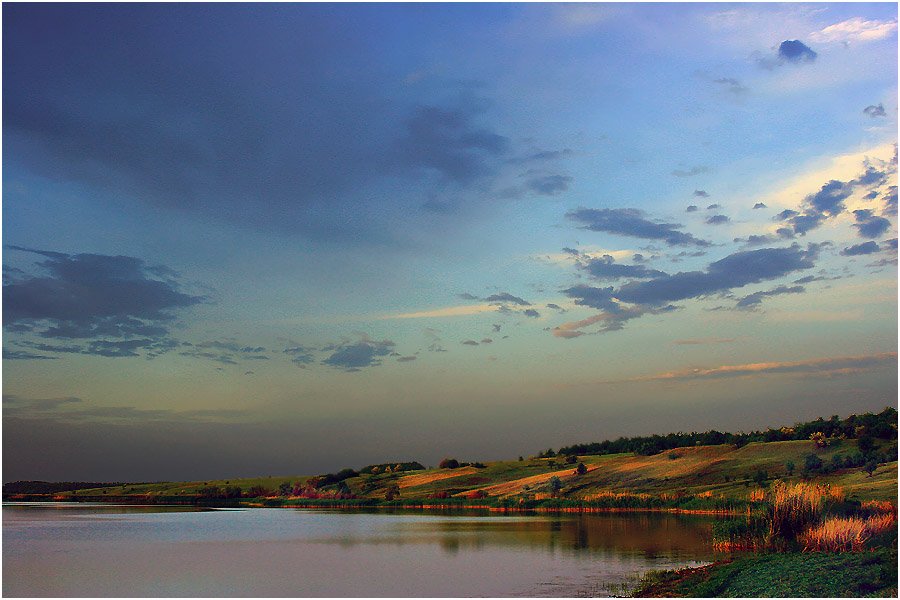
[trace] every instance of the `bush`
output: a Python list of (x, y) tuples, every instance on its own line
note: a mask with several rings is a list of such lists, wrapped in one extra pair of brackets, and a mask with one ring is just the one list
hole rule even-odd
[(668, 458), (671, 460), (675, 460), (679, 458), (680, 458), (681, 455), (678, 453), (673, 451), (668, 454)]
[(460, 465), (458, 460), (454, 458), (444, 458), (439, 464), (439, 468), (454, 469), (459, 468)]
[(583, 475), (587, 473), (587, 469), (584, 463), (579, 463), (576, 469), (576, 474), (579, 475)]

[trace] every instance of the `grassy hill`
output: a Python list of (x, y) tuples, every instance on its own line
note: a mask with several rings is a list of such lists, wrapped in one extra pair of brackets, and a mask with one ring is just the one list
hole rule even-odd
[[(564, 464), (563, 458), (531, 458), (523, 460), (488, 462), (481, 468), (466, 466), (454, 469), (429, 469), (393, 473), (361, 474), (343, 481), (356, 498), (383, 500), (391, 487), (400, 492), (396, 498), (406, 501), (424, 501), (436, 498), (466, 498), (476, 491), (490, 499), (540, 499), (549, 497), (551, 479), (558, 476), (561, 487), (558, 497), (574, 500), (590, 500), (607, 494), (692, 495), (712, 495), (725, 498), (746, 499), (749, 491), (776, 479), (798, 481), (807, 456), (814, 453), (826, 465), (831, 465), (835, 455), (848, 456), (857, 452), (857, 440), (835, 440), (821, 449), (810, 441), (758, 442), (738, 448), (729, 444), (680, 448), (649, 456), (627, 453), (596, 456), (578, 456), (576, 464)], [(83, 489), (61, 495), (69, 497), (130, 495), (171, 496), (194, 496), (202, 493), (204, 488), (238, 486), (245, 497), (253, 487), (263, 487), (274, 496), (282, 483), (302, 486), (312, 479), (307, 475), (205, 481), (126, 484), (116, 488)], [(849, 498), (859, 500), (894, 500), (897, 496), (897, 465), (895, 461), (879, 465), (870, 477), (862, 467), (840, 468), (828, 473), (808, 473), (808, 479), (843, 487)], [(577, 461), (583, 463), (588, 470), (582, 475), (576, 474)], [(786, 466), (790, 461), (796, 465), (793, 475), (789, 475)]]

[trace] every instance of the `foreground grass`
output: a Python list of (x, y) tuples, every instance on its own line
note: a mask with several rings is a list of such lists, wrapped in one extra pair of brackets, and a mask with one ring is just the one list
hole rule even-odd
[(640, 597), (896, 597), (898, 592), (897, 583), (897, 550), (895, 546), (864, 552), (827, 553), (782, 553), (750, 554), (698, 568), (651, 573), (633, 595)]

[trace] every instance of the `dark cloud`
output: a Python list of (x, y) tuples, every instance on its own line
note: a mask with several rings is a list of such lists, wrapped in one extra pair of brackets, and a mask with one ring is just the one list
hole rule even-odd
[(764, 298), (778, 295), (789, 294), (803, 293), (806, 289), (799, 285), (789, 287), (782, 285), (770, 290), (756, 292), (739, 299), (735, 308), (742, 310), (754, 310), (761, 304)]
[(53, 356), (41, 355), (26, 351), (16, 350), (12, 350), (4, 348), (2, 352), (2, 358), (5, 360), (38, 360), (57, 359), (58, 357)]
[(458, 297), (465, 300), (479, 300), (479, 298), (467, 292), (459, 294), (458, 293)]
[(467, 340), (461, 341), (461, 344), (466, 345), (473, 346), (477, 346), (480, 344), (476, 341), (471, 339)]
[(482, 112), (482, 108), (475, 103), (471, 103), (466, 106), (454, 109), (444, 109), (433, 106), (418, 107), (406, 123), (407, 132), (399, 141), (399, 152), (404, 163), (412, 167), (435, 171), (443, 177), (461, 184), (468, 184), (496, 172), (498, 168), (495, 159), (509, 152), (510, 143), (507, 138), (475, 124), (475, 117)]
[(795, 236), (792, 228), (778, 228), (775, 234), (751, 235), (746, 238), (734, 238), (734, 242), (738, 243), (741, 242), (745, 243), (749, 246), (756, 246), (769, 244), (787, 239), (791, 239)]
[(811, 62), (816, 59), (817, 53), (811, 49), (799, 40), (786, 40), (781, 43), (778, 50), (778, 56), (781, 60), (794, 63)]
[(898, 246), (898, 238), (893, 238), (886, 240), (883, 242), (886, 248), (894, 250), (897, 250)]
[(492, 327), (492, 331), (496, 333), (497, 332), (501, 331), (502, 325), (498, 324), (493, 324)]
[[(24, 251), (42, 256), (46, 259), (36, 263), (42, 274), (21, 277), (3, 286), (4, 326), (8, 332), (27, 330), (46, 338), (92, 340), (82, 352), (104, 356), (138, 356), (137, 350), (152, 350), (157, 354), (176, 346), (167, 336), (178, 312), (204, 301), (203, 297), (190, 295), (180, 291), (176, 276), (168, 269), (148, 266), (141, 260), (133, 257), (86, 254), (73, 255), (11, 246), (12, 250)], [(127, 341), (121, 338), (141, 338)]]
[(581, 263), (580, 267), (587, 272), (593, 277), (599, 280), (611, 280), (623, 278), (638, 278), (642, 279), (666, 276), (666, 273), (658, 270), (650, 269), (642, 265), (625, 265), (616, 263), (611, 255), (603, 255), (602, 257), (591, 259), (585, 263)]
[(759, 203), (754, 204), (753, 208), (754, 210), (759, 209), (763, 209), (767, 208), (767, 205), (761, 202), (757, 202)]
[(795, 244), (787, 248), (768, 248), (737, 252), (710, 264), (705, 271), (680, 272), (675, 274), (642, 282), (627, 283), (616, 290), (612, 288), (595, 288), (588, 286), (577, 286), (564, 291), (565, 295), (577, 299), (575, 303), (613, 312), (621, 309), (614, 300), (638, 305), (659, 306), (671, 302), (721, 293), (755, 283), (776, 279), (793, 272), (812, 268), (820, 247), (812, 244), (805, 250)]
[(867, 115), (872, 118), (882, 117), (886, 117), (886, 113), (883, 106), (880, 102), (878, 105), (870, 105), (863, 109), (863, 113)]
[(396, 344), (390, 340), (376, 341), (364, 337), (357, 343), (344, 343), (327, 347), (328, 350), (333, 350), (332, 354), (322, 361), (324, 364), (350, 372), (358, 371), (366, 367), (376, 366), (381, 364), (380, 358), (389, 355)]
[(550, 309), (555, 310), (561, 313), (567, 312), (567, 311), (557, 304), (553, 303), (549, 303), (545, 306)]
[(742, 94), (748, 91), (748, 88), (742, 85), (737, 79), (731, 78), (719, 78), (714, 80), (714, 83), (721, 85), (727, 91), (734, 94)]
[(863, 243), (851, 246), (843, 249), (840, 254), (844, 256), (849, 256), (868, 255), (880, 251), (881, 249), (875, 241), (869, 241)]
[(527, 309), (522, 312), (524, 316), (532, 318), (539, 318), (540, 316), (539, 312), (537, 310), (533, 309)]
[(860, 237), (869, 238), (873, 238), (881, 236), (889, 229), (891, 224), (888, 219), (874, 215), (873, 211), (865, 209), (862, 209), (853, 211), (856, 222), (853, 226), (857, 228)]
[(896, 216), (898, 213), (898, 191), (897, 186), (890, 186), (884, 197), (885, 205), (884, 214)]
[(714, 215), (709, 217), (704, 221), (708, 224), (713, 225), (727, 224), (726, 223), (730, 222), (730, 218), (724, 215)]
[(180, 346), (187, 347), (178, 353), (183, 356), (210, 360), (221, 364), (236, 365), (242, 360), (269, 360), (266, 348), (259, 346), (249, 346), (241, 344), (231, 337), (223, 340), (213, 340), (194, 343), (184, 342)]
[(570, 176), (555, 174), (530, 178), (525, 186), (532, 191), (538, 194), (550, 196), (558, 194), (567, 191), (572, 179)]
[(715, 204), (711, 204), (706, 207), (707, 210), (715, 210), (721, 208), (721, 205), (714, 203)]
[(479, 342), (482, 344), (489, 344), (493, 342), (493, 339), (491, 338), (484, 338)]
[(505, 292), (491, 295), (483, 299), (484, 302), (493, 303), (514, 304), (524, 306), (530, 306), (531, 303), (521, 298)]
[(706, 198), (710, 196), (711, 195), (704, 190), (696, 190), (692, 193), (694, 197)]
[(699, 210), (698, 206), (694, 205), (689, 205), (686, 209), (685, 213), (686, 212), (690, 213), (691, 212), (695, 212)]
[(837, 180), (832, 180), (822, 186), (819, 192), (807, 197), (805, 202), (814, 209), (829, 216), (833, 216), (842, 212), (845, 208), (843, 202), (852, 192), (852, 186)]
[(581, 227), (592, 231), (603, 232), (646, 239), (662, 240), (669, 244), (678, 246), (691, 245), (706, 247), (711, 246), (710, 242), (696, 238), (691, 234), (678, 231), (683, 226), (678, 224), (654, 222), (644, 218), (644, 212), (637, 209), (587, 209), (583, 208), (568, 212), (566, 216), (570, 219), (581, 223)]
[(314, 349), (300, 345), (293, 345), (281, 351), (285, 354), (290, 355), (292, 363), (302, 366), (310, 364), (315, 360), (314, 353), (313, 355)]
[(692, 167), (688, 170), (676, 170), (672, 171), (671, 175), (678, 177), (690, 177), (709, 172), (709, 167), (701, 165)]

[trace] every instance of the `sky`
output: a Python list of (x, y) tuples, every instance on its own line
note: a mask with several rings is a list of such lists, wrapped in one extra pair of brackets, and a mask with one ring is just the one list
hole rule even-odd
[(320, 473), (386, 461), (502, 460), (574, 443), (673, 431), (748, 430), (879, 409), (897, 404), (897, 4), (761, 4), (3, 4), (3, 480), (154, 481)]

